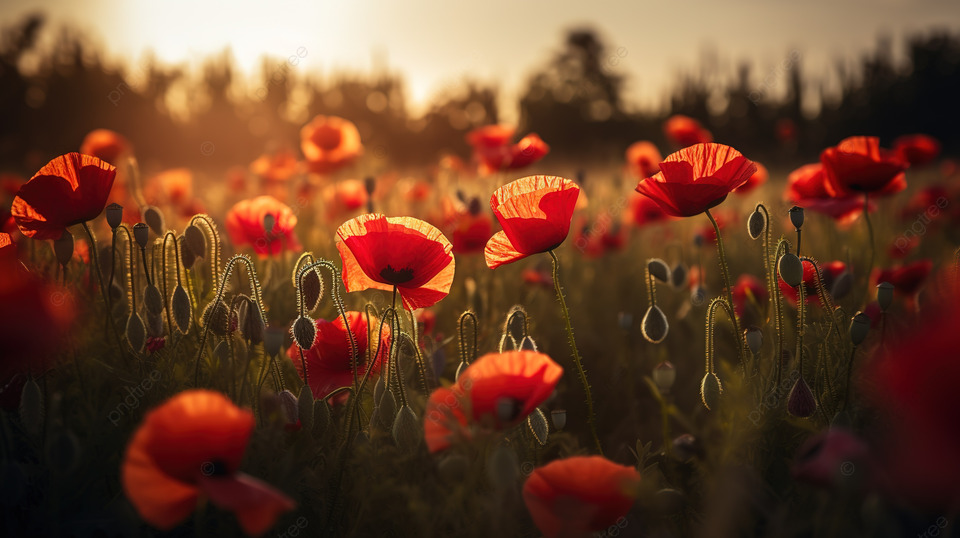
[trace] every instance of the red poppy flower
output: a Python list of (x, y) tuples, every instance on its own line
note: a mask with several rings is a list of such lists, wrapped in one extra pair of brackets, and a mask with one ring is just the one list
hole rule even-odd
[[(338, 316), (332, 322), (322, 319), (315, 320), (317, 332), (312, 348), (303, 352), (307, 367), (307, 375), (312, 393), (319, 399), (339, 388), (353, 385), (353, 376), (352, 359), (349, 339), (342, 318)], [(366, 314), (349, 310), (346, 315), (357, 345), (359, 368), (357, 377), (362, 377), (368, 366), (366, 362), (368, 346), (372, 346), (371, 355), (377, 350), (378, 341), (369, 342)], [(375, 375), (379, 373), (383, 362), (387, 361), (391, 337), (389, 325), (384, 324), (379, 341), (379, 352), (374, 359), (370, 375)], [(302, 380), (304, 378), (300, 356), (299, 347), (294, 343), (287, 351), (287, 355), (294, 365)], [(370, 318), (370, 331), (376, 332), (380, 324), (378, 319)], [(340, 403), (346, 400), (345, 394), (335, 402)]]
[(820, 156), (825, 176), (825, 187), (832, 196), (841, 197), (860, 193), (892, 194), (906, 188), (904, 172), (908, 165), (891, 151), (879, 148), (879, 138), (859, 136), (845, 139), (836, 146), (825, 149)]
[(515, 127), (506, 125), (487, 125), (475, 129), (467, 133), (466, 138), (467, 142), (475, 149), (486, 148), (497, 148), (508, 144), (515, 134)]
[(931, 162), (936, 159), (940, 152), (941, 148), (940, 142), (932, 136), (921, 134), (912, 134), (898, 137), (893, 143), (893, 152), (902, 160), (908, 163), (912, 166), (920, 166)]
[(735, 313), (738, 318), (744, 318), (748, 304), (755, 304), (762, 310), (768, 298), (768, 293), (764, 282), (750, 274), (741, 274), (734, 286), (732, 293)]
[(955, 383), (960, 377), (960, 363), (957, 359), (957, 351), (960, 347), (960, 298), (954, 293), (947, 293), (940, 301), (924, 307), (928, 315), (914, 326), (887, 333), (888, 340), (902, 335), (874, 364), (868, 376), (872, 381), (863, 385), (871, 389), (872, 400), (883, 412), (889, 427), (886, 441), (882, 444), (885, 467), (890, 477), (890, 493), (928, 511), (948, 510), (960, 501), (960, 460), (956, 456), (960, 451), (960, 403)]
[(597, 258), (601, 256), (605, 253), (602, 237), (604, 230), (597, 223), (591, 224), (585, 218), (581, 218), (579, 223), (575, 228), (575, 232), (573, 238), (573, 244), (577, 250), (588, 258)]
[(342, 221), (344, 217), (367, 206), (369, 196), (363, 181), (356, 179), (350, 179), (327, 185), (322, 192), (327, 211), (327, 219), (335, 221)]
[(474, 153), (481, 165), (481, 173), (488, 174), (504, 170), (514, 170), (526, 167), (538, 161), (549, 153), (549, 147), (536, 133), (530, 133), (515, 144), (506, 144), (499, 146), (475, 146)]
[[(863, 202), (862, 197), (855, 195), (834, 198), (826, 188), (822, 163), (803, 165), (789, 174), (787, 188), (784, 194), (784, 199), (793, 204), (818, 213), (824, 214), (843, 224), (848, 224), (857, 218), (863, 212)], [(871, 212), (876, 209), (876, 205), (870, 201), (869, 208)]]
[(436, 390), (431, 394), (427, 405), (424, 428), (426, 441), (430, 452), (436, 452), (448, 448), (453, 440), (459, 437), (472, 438), (471, 428), (481, 427), (501, 430), (517, 424), (523, 420), (551, 395), (563, 372), (562, 368), (547, 355), (533, 351), (510, 351), (502, 353), (490, 353), (479, 358), (468, 367), (453, 386)]
[[(242, 201), (233, 206), (226, 215), (225, 227), (234, 246), (250, 245), (260, 257), (279, 254), (284, 249), (298, 252), (302, 248), (293, 230), (297, 223), (297, 217), (288, 206), (269, 196), (261, 196), (256, 198)], [(268, 215), (274, 216), (274, 228), (267, 232), (264, 227), (264, 218)]]
[(871, 281), (875, 284), (883, 282), (888, 282), (893, 285), (897, 293), (907, 297), (911, 297), (917, 294), (925, 283), (933, 267), (933, 262), (929, 259), (917, 261), (906, 265), (885, 269), (875, 268), (871, 277)]
[(723, 202), (729, 193), (749, 179), (756, 170), (756, 166), (733, 148), (719, 144), (710, 143), (691, 146), (669, 155), (660, 165), (660, 172), (639, 182), (636, 191), (655, 200), (666, 213), (673, 216), (682, 217), (697, 215)]
[(13, 243), (11, 235), (0, 231), (0, 267), (3, 267), (5, 271), (14, 269), (12, 263), (16, 263), (18, 259), (17, 248), (15, 243)]
[[(804, 293), (807, 304), (820, 304), (819, 297), (816, 285), (816, 271), (812, 262), (808, 260), (802, 260)], [(833, 284), (836, 280), (846, 269), (846, 264), (840, 261), (834, 261), (819, 265), (823, 285), (828, 294), (832, 291)], [(780, 277), (778, 283), (781, 291), (783, 295), (791, 305), (796, 305), (798, 294), (798, 289), (790, 286)]]
[(648, 141), (638, 141), (629, 146), (626, 152), (626, 162), (629, 169), (632, 174), (639, 179), (645, 178), (655, 174), (659, 171), (659, 164), (662, 160), (662, 156), (658, 148), (652, 143)]
[(570, 180), (553, 176), (530, 176), (513, 181), (496, 190), (490, 200), (491, 207), (503, 230), (492, 236), (485, 247), (485, 257), (488, 267), (494, 269), (502, 265), (514, 262), (533, 254), (550, 251), (559, 246), (567, 237), (572, 217), (580, 191), (579, 187)]
[[(941, 184), (935, 184), (926, 187), (916, 192), (903, 207), (900, 213), (901, 220), (910, 221), (920, 221), (921, 225), (925, 225), (938, 219), (945, 211), (951, 203), (952, 196), (949, 190)], [(920, 230), (914, 230), (914, 233), (925, 233), (925, 228)]]
[(336, 244), (343, 263), (343, 279), (347, 292), (375, 289), (391, 291), (396, 287), (406, 307), (411, 310), (432, 306), (448, 294), (453, 280), (455, 265), (451, 244), (438, 229), (423, 221), (410, 217), (386, 217), (380, 214), (364, 214), (348, 221), (337, 230)]
[(265, 483), (239, 472), (240, 464), (255, 423), (252, 413), (237, 407), (222, 394), (205, 390), (189, 390), (176, 395), (147, 415), (127, 448), (121, 471), (124, 491), (142, 518), (158, 529), (170, 530), (188, 518), (195, 508), (200, 497), (208, 498), (214, 504), (234, 513), (244, 531), (251, 535), (260, 535), (267, 531), (281, 514), (294, 508), (295, 504), (290, 498)]
[(629, 512), (633, 504), (641, 477), (635, 468), (614, 463), (600, 456), (575, 456), (552, 462), (533, 471), (523, 486), (523, 498), (533, 521), (546, 538), (565, 536), (586, 536), (594, 532), (602, 531), (614, 525)]
[(309, 170), (314, 173), (325, 174), (331, 173), (351, 163), (362, 154), (363, 148), (357, 127), (350, 121), (339, 117), (319, 115), (301, 129), (301, 148)]
[(171, 205), (180, 206), (193, 200), (193, 172), (187, 168), (178, 168), (164, 171), (154, 176), (148, 180), (144, 188), (144, 196), (148, 204), (156, 206)]
[[(479, 206), (479, 201), (475, 204), (471, 202), (471, 211), (464, 213), (459, 217), (451, 235), (452, 236), (453, 252), (457, 254), (464, 254), (478, 252), (482, 252), (492, 235), (492, 220), (489, 215), (480, 211)], [(472, 211), (476, 205), (476, 212)]]
[(271, 153), (265, 153), (252, 162), (249, 167), (251, 173), (268, 182), (286, 182), (298, 172), (299, 164), (296, 155), (293, 150), (287, 148), (283, 148)]
[(653, 223), (670, 220), (672, 217), (665, 212), (653, 199), (638, 193), (632, 193), (629, 202), (629, 210), (627, 214), (628, 218), (635, 226), (640, 227)]
[(713, 142), (712, 134), (706, 129), (696, 120), (687, 116), (681, 115), (675, 115), (666, 120), (663, 127), (665, 135), (676, 146), (683, 148), (697, 144), (708, 143)]
[(417, 311), (416, 316), (422, 335), (428, 335), (432, 333), (436, 325), (436, 313), (432, 310), (427, 310), (423, 309)]
[(775, 131), (777, 139), (782, 142), (787, 143), (793, 142), (796, 138), (797, 134), (797, 127), (794, 121), (789, 118), (780, 118), (775, 125)]
[(737, 194), (746, 194), (752, 191), (761, 185), (767, 182), (769, 174), (765, 166), (755, 162), (757, 169), (748, 179), (748, 180), (739, 187), (735, 188), (733, 192)]
[(119, 166), (124, 156), (130, 154), (131, 150), (131, 146), (128, 140), (117, 132), (107, 129), (95, 129), (87, 134), (82, 141), (79, 151), (82, 154), (94, 156), (115, 166)]
[(53, 159), (42, 168), (26, 183), (22, 186), (12, 204), (11, 211), (21, 232), (24, 236), (36, 239), (58, 239), (67, 227), (94, 219), (103, 211), (116, 175), (116, 167), (93, 156), (70, 153)]

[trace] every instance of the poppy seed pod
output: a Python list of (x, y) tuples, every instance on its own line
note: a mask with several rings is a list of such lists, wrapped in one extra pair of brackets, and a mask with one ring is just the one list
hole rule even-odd
[(799, 376), (790, 393), (788, 398), (787, 409), (790, 414), (796, 417), (805, 418), (812, 416), (816, 410), (817, 404), (811, 389), (802, 376)]
[(760, 209), (759, 204), (757, 207), (748, 219), (747, 224), (748, 235), (754, 240), (758, 239), (765, 230), (767, 225), (766, 215)]
[(206, 239), (203, 233), (197, 225), (191, 223), (184, 231), (183, 237), (185, 244), (196, 258), (203, 258), (206, 253)]
[(156, 206), (147, 206), (143, 212), (143, 217), (144, 221), (156, 236), (162, 236), (165, 231), (165, 220), (161, 211)]
[(313, 320), (306, 316), (300, 316), (294, 323), (292, 330), (294, 340), (300, 348), (306, 350), (311, 348), (316, 336), (316, 327)]
[(751, 326), (744, 330), (744, 336), (747, 344), (751, 351), (755, 354), (759, 352), (762, 346), (763, 338), (763, 334), (760, 328), (755, 326)]
[(119, 227), (122, 222), (123, 212), (123, 206), (116, 203), (112, 203), (106, 207), (106, 219), (109, 226), (114, 230)]
[(53, 247), (56, 258), (58, 262), (61, 266), (66, 266), (72, 257), (74, 250), (74, 238), (71, 232), (65, 229), (61, 236), (53, 242)]
[(676, 379), (676, 371), (674, 366), (667, 360), (656, 365), (652, 372), (652, 378), (659, 391), (663, 394), (669, 394), (670, 391)]
[(554, 426), (557, 430), (561, 430), (565, 427), (567, 418), (567, 414), (566, 410), (562, 409), (559, 409), (551, 411), (551, 418)]
[(852, 319), (849, 331), (850, 338), (854, 346), (860, 345), (865, 339), (871, 327), (872, 320), (865, 314), (859, 311)]
[(144, 223), (141, 222), (134, 225), (133, 230), (135, 239), (137, 243), (142, 249), (146, 247), (148, 243), (149, 237), (149, 227)]
[(219, 336), (226, 336), (229, 331), (229, 322), (230, 314), (226, 305), (221, 299), (210, 303), (205, 307), (201, 317), (204, 326), (209, 328), (210, 331)]
[(376, 186), (376, 182), (375, 177), (369, 176), (365, 178), (364, 183), (365, 189), (368, 195), (372, 195), (374, 193)]
[(793, 206), (789, 211), (789, 215), (791, 222), (795, 228), (799, 230), (802, 226), (804, 221), (804, 208), (797, 206)]
[(148, 312), (152, 314), (159, 314), (163, 312), (164, 307), (162, 294), (157, 286), (149, 283), (145, 288), (144, 293), (144, 303)]
[(788, 252), (781, 257), (778, 264), (778, 270), (781, 277), (789, 286), (796, 287), (800, 285), (803, 279), (803, 265), (800, 259), (795, 255)]
[(877, 285), (877, 301), (882, 312), (886, 312), (889, 307), (891, 306), (893, 299), (894, 286), (888, 282), (882, 282)]
[(259, 308), (253, 300), (249, 298), (245, 298), (238, 307), (238, 329), (242, 337), (250, 341), (251, 344), (258, 344), (262, 342), (264, 338), (265, 324)]
[(641, 325), (641, 330), (645, 339), (652, 343), (661, 343), (668, 333), (669, 325), (666, 317), (662, 310), (657, 305), (651, 305), (647, 310), (643, 318)]
[(701, 398), (704, 405), (707, 409), (712, 411), (717, 409), (722, 392), (722, 385), (718, 377), (712, 372), (707, 372), (703, 378), (701, 384)]
[(651, 275), (662, 282), (670, 282), (670, 268), (662, 259), (656, 258), (648, 260), (648, 269)]

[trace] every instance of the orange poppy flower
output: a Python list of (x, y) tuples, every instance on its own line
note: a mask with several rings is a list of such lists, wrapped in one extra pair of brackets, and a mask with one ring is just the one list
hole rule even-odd
[(516, 131), (515, 127), (506, 125), (488, 125), (474, 129), (466, 134), (467, 143), (476, 150), (481, 149), (497, 148), (508, 144), (513, 137)]
[(731, 147), (713, 143), (691, 145), (668, 156), (660, 165), (660, 172), (639, 182), (636, 191), (655, 200), (668, 215), (686, 217), (700, 214), (724, 201), (731, 191), (746, 182), (756, 170), (756, 165)]
[(904, 173), (909, 164), (890, 151), (879, 147), (879, 139), (875, 137), (858, 136), (845, 139), (836, 146), (825, 149), (820, 157), (824, 172), (826, 189), (833, 197), (841, 197), (861, 193), (891, 194), (907, 188)]
[(131, 146), (128, 140), (117, 132), (107, 129), (95, 129), (87, 134), (84, 138), (82, 142), (79, 150), (81, 154), (90, 155), (94, 156), (115, 166), (119, 166), (124, 156), (130, 154), (131, 150)]
[[(348, 336), (342, 319), (338, 316), (333, 322), (318, 318), (315, 322), (317, 331), (312, 348), (303, 352), (307, 367), (307, 375), (313, 395), (319, 399), (339, 388), (353, 385), (353, 374), (351, 350)], [(357, 346), (359, 368), (357, 377), (362, 377), (367, 368), (366, 359), (368, 346), (372, 345), (373, 352), (377, 349), (377, 341), (368, 342), (368, 328), (365, 313), (348, 311), (346, 315)], [(382, 363), (387, 362), (391, 336), (389, 325), (384, 324), (380, 338), (380, 351), (374, 360), (370, 375), (379, 374)], [(287, 351), (287, 355), (294, 365), (302, 380), (304, 375), (298, 346), (294, 343)], [(379, 320), (371, 317), (370, 324), (374, 332), (379, 325)], [(341, 398), (337, 398), (336, 403), (343, 403), (348, 397), (344, 393)]]
[(736, 194), (745, 194), (752, 191), (761, 185), (767, 182), (769, 175), (768, 170), (761, 163), (754, 162), (757, 168), (755, 172), (749, 177), (747, 181), (732, 191)]
[(898, 137), (893, 143), (893, 152), (902, 160), (908, 163), (912, 166), (920, 166), (932, 162), (940, 154), (941, 146), (940, 142), (935, 138), (931, 136), (922, 134), (912, 134)]
[(288, 180), (297, 172), (299, 165), (297, 158), (294, 152), (288, 148), (284, 148), (271, 153), (266, 153), (262, 155), (250, 164), (250, 171), (264, 181), (273, 182), (284, 182)]
[(379, 214), (364, 214), (346, 222), (337, 229), (336, 245), (343, 263), (343, 280), (347, 292), (375, 289), (391, 291), (396, 287), (407, 309), (426, 308), (436, 303), (448, 294), (453, 280), (455, 265), (451, 244), (437, 228), (423, 221), (410, 217), (389, 217)]
[[(227, 214), (225, 227), (234, 246), (250, 245), (260, 257), (279, 254), (283, 250), (300, 251), (302, 248), (293, 230), (297, 223), (297, 217), (288, 206), (269, 196), (260, 196), (253, 199), (243, 200), (232, 207)], [(274, 229), (267, 232), (264, 228), (264, 218), (271, 214), (274, 218)]]
[(683, 148), (697, 144), (713, 142), (712, 134), (706, 129), (696, 120), (684, 115), (674, 115), (667, 119), (663, 128), (666, 136), (676, 146)]
[(632, 174), (639, 179), (645, 178), (657, 173), (659, 170), (659, 164), (662, 160), (662, 156), (658, 148), (653, 143), (644, 140), (636, 142), (629, 146), (626, 151), (626, 162)]
[(193, 172), (187, 168), (177, 168), (164, 171), (150, 178), (144, 188), (144, 197), (149, 205), (160, 206), (170, 204), (176, 206), (180, 206), (192, 200), (193, 196)]
[(71, 153), (55, 158), (48, 163), (20, 188), (11, 208), (11, 212), (23, 236), (38, 239), (58, 239), (67, 227), (94, 219), (103, 211), (116, 175), (116, 167), (94, 156)]
[(514, 170), (526, 167), (538, 161), (549, 153), (549, 147), (536, 133), (530, 133), (515, 144), (506, 144), (499, 146), (475, 146), (474, 154), (480, 162), (480, 170), (482, 174), (489, 174), (505, 170)]
[(260, 535), (267, 531), (281, 514), (295, 508), (294, 501), (276, 489), (239, 471), (240, 464), (255, 423), (252, 413), (241, 409), (220, 393), (206, 390), (187, 390), (173, 397), (147, 415), (128, 446), (121, 469), (124, 491), (142, 518), (158, 529), (170, 530), (190, 516), (202, 495), (216, 505), (234, 513), (244, 531), (251, 535)]
[(503, 230), (493, 235), (487, 243), (485, 250), (486, 264), (492, 269), (517, 261), (533, 254), (550, 251), (559, 246), (567, 238), (572, 217), (580, 192), (579, 187), (570, 180), (553, 176), (530, 176), (513, 181), (496, 190), (490, 200), (491, 207)]
[(463, 372), (457, 382), (450, 388), (437, 389), (431, 395), (427, 404), (425, 424), (425, 438), (430, 452), (446, 450), (457, 437), (472, 438), (471, 427), (481, 427), (503, 430), (521, 422), (551, 395), (563, 372), (562, 368), (547, 355), (533, 351), (509, 351), (502, 353), (486, 354), (475, 361)]
[(600, 456), (576, 456), (554, 461), (533, 471), (523, 486), (523, 498), (533, 521), (546, 538), (562, 536), (586, 536), (612, 526), (629, 512), (634, 503), (637, 488), (641, 479), (640, 474), (632, 467), (616, 464)]
[(307, 162), (308, 169), (312, 172), (322, 174), (331, 173), (351, 163), (362, 154), (363, 148), (358, 129), (351, 121), (335, 116), (319, 115), (301, 129), (301, 149)]

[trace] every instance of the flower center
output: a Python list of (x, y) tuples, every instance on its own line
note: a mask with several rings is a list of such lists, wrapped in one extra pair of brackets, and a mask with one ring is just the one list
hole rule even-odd
[(387, 282), (391, 284), (397, 285), (405, 283), (413, 279), (414, 275), (413, 269), (408, 267), (398, 270), (393, 268), (389, 264), (380, 272), (380, 276)]
[(340, 130), (334, 127), (323, 125), (317, 128), (312, 137), (313, 142), (322, 149), (328, 151), (334, 150), (340, 146), (342, 137)]

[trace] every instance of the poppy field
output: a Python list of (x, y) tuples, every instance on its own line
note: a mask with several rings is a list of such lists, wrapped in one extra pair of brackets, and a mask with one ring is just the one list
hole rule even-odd
[[(800, 151), (797, 122), (777, 121), (769, 134), (779, 148), (755, 159), (732, 130), (715, 130), (694, 114), (672, 113), (656, 123), (656, 134), (589, 157), (559, 155), (549, 133), (491, 120), (458, 131), (455, 150), (414, 165), (367, 141), (371, 123), (322, 112), (282, 134), (296, 145), (273, 144), (238, 165), (160, 166), (119, 130), (90, 126), (71, 152), (51, 153), (25, 174), (0, 177), (0, 528), (2, 536), (326, 536), (719, 537), (960, 536), (960, 401), (960, 165), (952, 142), (927, 133), (829, 130), (814, 152)], [(220, 151), (204, 140), (203, 157)]]

